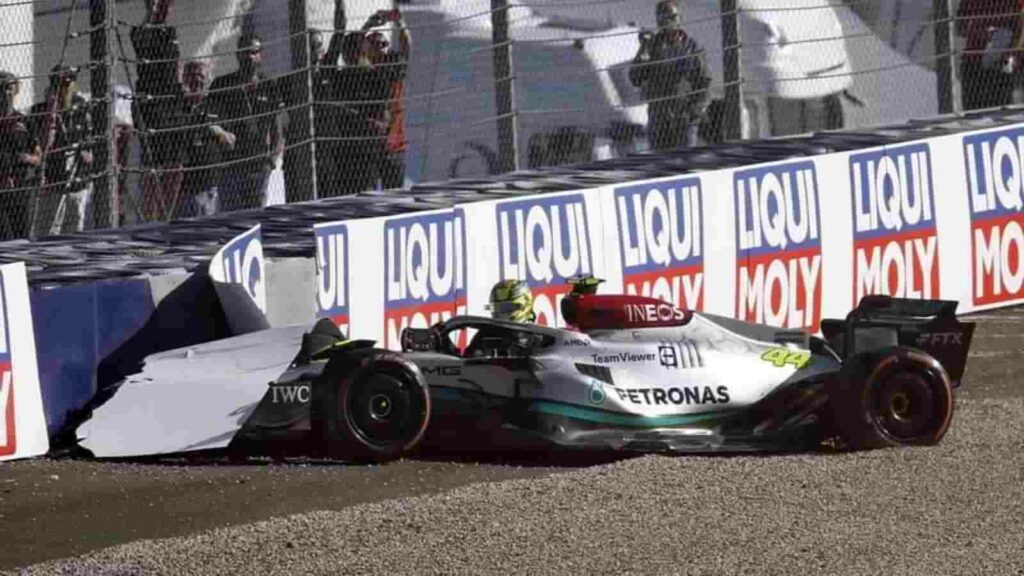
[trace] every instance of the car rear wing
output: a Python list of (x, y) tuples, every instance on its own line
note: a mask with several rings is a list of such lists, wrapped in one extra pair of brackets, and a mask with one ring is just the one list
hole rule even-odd
[(900, 298), (878, 295), (869, 295), (863, 297), (857, 307), (848, 314), (848, 321), (852, 317), (860, 319), (878, 319), (887, 318), (897, 320), (928, 319), (932, 318), (955, 319), (958, 302), (950, 300), (931, 300)]
[(858, 306), (851, 311), (844, 320), (825, 319), (821, 325), (822, 333), (836, 352), (844, 358), (876, 348), (895, 346), (913, 347), (927, 352), (941, 363), (956, 386), (963, 376), (975, 324), (958, 320), (956, 316), (958, 302), (946, 300), (919, 300), (876, 295), (870, 295), (862, 298)]

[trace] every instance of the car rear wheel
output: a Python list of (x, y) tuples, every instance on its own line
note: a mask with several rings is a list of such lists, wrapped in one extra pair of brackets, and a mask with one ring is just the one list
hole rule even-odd
[(923, 352), (905, 348), (891, 348), (851, 359), (852, 369), (846, 370), (839, 389), (830, 402), (835, 422), (850, 448), (860, 449), (904, 445), (936, 445), (948, 431), (953, 410), (953, 393), (950, 378), (938, 361)]
[(373, 350), (341, 369), (324, 370), (330, 380), (324, 384), (331, 390), (325, 397), (326, 452), (330, 457), (353, 461), (383, 462), (397, 459), (417, 445), (425, 432), (430, 417), (431, 405), (428, 387), (418, 368), (400, 355), (389, 351)]

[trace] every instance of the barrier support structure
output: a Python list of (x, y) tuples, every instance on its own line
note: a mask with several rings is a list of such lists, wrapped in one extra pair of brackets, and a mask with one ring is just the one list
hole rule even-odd
[(92, 108), (93, 124), (93, 135), (97, 141), (105, 144), (94, 148), (94, 157), (93, 166), (101, 170), (107, 170), (107, 174), (95, 179), (93, 191), (94, 205), (105, 207), (106, 215), (99, 210), (94, 217), (97, 227), (117, 228), (119, 223), (115, 165), (116, 161), (115, 122), (114, 107), (116, 103), (112, 82), (113, 63), (112, 58), (113, 27), (116, 23), (115, 18), (115, 2), (111, 0), (89, 0), (90, 38), (90, 90), (93, 95), (99, 95), (106, 98), (106, 103)]
[[(311, 195), (301, 197), (287, 198), (288, 202), (318, 199), (318, 190), (316, 156), (315, 114), (317, 113), (313, 90), (315, 62), (311, 62), (311, 32), (307, 29), (306, 0), (288, 0), (290, 44), (291, 58), (293, 69), (307, 71), (299, 78), (293, 77), (293, 92), (291, 96), (298, 102), (305, 102), (308, 106), (304, 113), (290, 115), (289, 124), (294, 122), (294, 126), (289, 125), (289, 132), (300, 141), (308, 141), (308, 146), (299, 146), (293, 150), (294, 164), (289, 167), (295, 175), (308, 175), (308, 189)], [(288, 188), (303, 188), (300, 186)]]
[(738, 140), (742, 138), (742, 100), (740, 70), (740, 51), (738, 9), (737, 0), (721, 0), (720, 7), (722, 35), (724, 94), (724, 136), (726, 140)]
[(491, 0), (492, 13), (493, 71), (495, 86), (496, 108), (498, 131), (499, 160), (501, 174), (518, 170), (517, 143), (517, 135), (514, 108), (514, 90), (512, 70), (512, 55), (508, 21), (508, 0)]
[(956, 77), (953, 31), (954, 30), (951, 6), (951, 0), (933, 0), (935, 57), (936, 80), (937, 84), (938, 111), (943, 114), (957, 113), (961, 112), (960, 87)]

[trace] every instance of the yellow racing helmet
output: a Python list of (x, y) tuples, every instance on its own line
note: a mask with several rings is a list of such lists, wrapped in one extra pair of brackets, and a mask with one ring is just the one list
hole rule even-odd
[(519, 280), (503, 280), (494, 285), (490, 293), (488, 308), (493, 318), (517, 322), (533, 322), (536, 318), (533, 308), (533, 298), (531, 290), (525, 281)]

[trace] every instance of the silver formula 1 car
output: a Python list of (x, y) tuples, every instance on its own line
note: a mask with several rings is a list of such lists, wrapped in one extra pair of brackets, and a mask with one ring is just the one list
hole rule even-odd
[[(575, 293), (563, 299), (560, 312), (573, 329), (560, 329), (464, 315), (425, 329), (407, 328), (402, 335), (403, 352), (376, 349), (372, 341), (346, 340), (327, 319), (308, 332), (264, 331), (199, 347), (157, 355), (78, 431), (83, 445), (97, 456), (124, 456), (226, 447), (248, 453), (289, 446), (345, 460), (390, 460), (422, 446), (504, 450), (539, 447), (668, 452), (799, 450), (834, 444), (851, 449), (937, 443), (947, 431), (952, 417), (954, 389), (962, 378), (974, 325), (956, 320), (956, 302), (909, 300), (869, 295), (843, 320), (825, 320), (821, 337), (682, 310), (652, 298)], [(178, 384), (160, 398), (152, 383), (177, 378)]]

